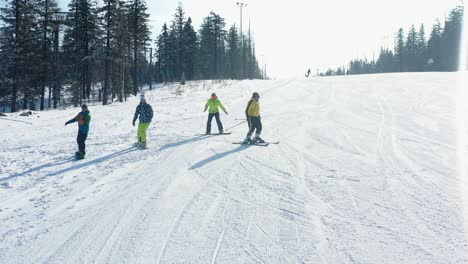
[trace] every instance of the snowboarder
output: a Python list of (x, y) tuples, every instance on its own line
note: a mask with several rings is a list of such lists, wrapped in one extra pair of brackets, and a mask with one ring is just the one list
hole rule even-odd
[(86, 141), (89, 130), (89, 126), (91, 118), (88, 108), (86, 104), (82, 104), (82, 111), (74, 118), (70, 120), (65, 123), (65, 126), (71, 123), (78, 122), (78, 129), (77, 142), (79, 151), (75, 153), (75, 154), (78, 159), (82, 159), (84, 158), (86, 153), (85, 150), (85, 141)]
[(146, 135), (147, 130), (152, 120), (153, 116), (153, 111), (152, 107), (148, 104), (147, 103), (144, 94), (140, 94), (140, 104), (137, 106), (132, 124), (135, 126), (135, 122), (139, 116), (138, 135), (137, 133), (138, 139), (138, 141), (137, 146), (141, 148), (146, 148), (146, 144), (147, 140)]
[(228, 113), (225, 109), (221, 102), (217, 97), (216, 93), (212, 93), (211, 97), (207, 102), (205, 106), (204, 113), (207, 109), (209, 110), (208, 121), (207, 120), (206, 134), (211, 134), (211, 124), (213, 117), (215, 117), (217, 123), (219, 134), (223, 134), (224, 130), (223, 131), (223, 126), (220, 119), (219, 108), (223, 110), (226, 115), (228, 115)]
[[(262, 131), (262, 125), (260, 115), (260, 108), (259, 101), (260, 97), (258, 93), (254, 92), (251, 99), (248, 103), (245, 113), (246, 113), (247, 122), (249, 127), (249, 131), (244, 141), (245, 144), (260, 143), (265, 143), (265, 141), (259, 137)], [(254, 132), (256, 132), (255, 136), (252, 140), (251, 137)]]
[(305, 76), (306, 77), (308, 78), (309, 77), (311, 73), (311, 69), (309, 68)]

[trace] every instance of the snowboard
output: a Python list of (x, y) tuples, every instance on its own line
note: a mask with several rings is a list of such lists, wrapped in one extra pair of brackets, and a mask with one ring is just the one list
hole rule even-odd
[(79, 152), (75, 152), (75, 158), (79, 160), (85, 159), (84, 158), (84, 156)]
[(224, 133), (219, 133), (203, 134), (197, 134), (197, 136), (218, 136), (225, 135), (229, 135), (233, 132), (222, 132)]
[(144, 150), (148, 148), (147, 146), (143, 146), (138, 142), (137, 142), (133, 144), (133, 147), (138, 148), (136, 149)]

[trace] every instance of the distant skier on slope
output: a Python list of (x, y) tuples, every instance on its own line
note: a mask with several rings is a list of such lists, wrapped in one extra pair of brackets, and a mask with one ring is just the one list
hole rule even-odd
[[(265, 141), (259, 137), (262, 131), (262, 125), (260, 115), (260, 108), (259, 101), (260, 97), (258, 93), (254, 92), (252, 96), (252, 97), (248, 103), (245, 113), (246, 113), (246, 116), (249, 127), (249, 131), (244, 141), (245, 144), (260, 143), (264, 143)], [(256, 132), (255, 136), (252, 140), (251, 137), (254, 132)]]
[(85, 141), (86, 141), (89, 130), (89, 126), (91, 118), (89, 111), (85, 103), (82, 106), (82, 111), (74, 118), (70, 120), (65, 123), (65, 126), (71, 123), (78, 122), (78, 129), (77, 142), (79, 151), (75, 153), (75, 154), (78, 159), (82, 159), (84, 158), (86, 153), (85, 150)]
[(134, 116), (132, 124), (135, 126), (135, 122), (139, 116), (138, 134), (137, 132), (138, 140), (137, 146), (141, 148), (146, 148), (147, 139), (146, 134), (148, 127), (149, 127), (153, 117), (153, 110), (151, 106), (152, 105), (147, 104), (144, 94), (141, 94), (140, 99), (140, 103), (137, 107)]
[(219, 134), (223, 134), (224, 130), (223, 131), (223, 126), (220, 119), (219, 108), (223, 110), (226, 115), (228, 115), (228, 113), (221, 102), (217, 97), (216, 93), (212, 93), (211, 97), (207, 102), (205, 106), (204, 113), (208, 109), (209, 114), (208, 117), (207, 125), (206, 130), (206, 134), (211, 134), (211, 125), (213, 117), (215, 117), (217, 123)]

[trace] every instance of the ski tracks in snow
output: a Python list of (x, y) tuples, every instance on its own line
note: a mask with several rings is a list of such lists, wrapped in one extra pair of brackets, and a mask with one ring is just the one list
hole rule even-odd
[[(119, 104), (112, 109), (95, 107), (95, 134), (90, 136), (89, 157), (80, 162), (67, 160), (61, 149), (74, 138), (74, 132), (49, 129), (64, 126), (60, 120), (71, 113), (52, 112), (36, 136), (44, 142), (53, 135), (46, 145), (26, 136), (23, 144), (13, 138), (5, 142), (6, 154), (0, 154), (0, 161), (7, 165), (0, 170), (0, 217), (5, 224), (0, 229), (0, 262), (27, 263), (107, 263), (459, 263), (468, 261), (466, 237), (461, 227), (460, 201), (455, 191), (457, 183), (452, 162), (454, 146), (443, 132), (449, 127), (450, 115), (439, 111), (448, 107), (450, 92), (430, 96), (425, 87), (412, 87), (414, 76), (401, 78), (399, 86), (384, 76), (371, 76), (364, 80), (353, 77), (259, 82), (228, 82), (206, 87), (190, 86), (182, 97), (172, 95), (177, 86), (148, 93), (148, 98), (155, 103), (156, 121), (150, 128), (150, 148), (141, 152), (127, 147), (135, 132), (128, 132), (128, 120), (123, 116), (132, 116), (135, 105)], [(205, 116), (192, 110), (204, 105), (206, 96), (215, 89), (231, 113), (242, 113), (252, 91), (261, 93), (265, 139), (281, 140), (281, 144), (262, 148), (231, 146), (232, 138), (244, 138), (246, 127), (235, 128), (231, 136), (213, 138), (188, 136), (204, 128)], [(226, 128), (232, 119), (223, 116)], [(30, 124), (12, 123), (18, 127)], [(100, 124), (96, 120), (112, 120)], [(30, 155), (22, 161), (18, 157)]]

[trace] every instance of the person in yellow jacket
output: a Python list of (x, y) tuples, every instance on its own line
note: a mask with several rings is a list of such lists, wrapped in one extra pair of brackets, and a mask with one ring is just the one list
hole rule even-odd
[[(244, 143), (264, 143), (265, 141), (259, 137), (262, 131), (262, 125), (260, 115), (260, 106), (259, 101), (260, 97), (258, 93), (254, 92), (251, 99), (248, 103), (245, 113), (246, 113), (246, 116), (249, 127), (249, 131), (246, 138), (245, 137)], [(251, 136), (252, 136), (255, 131), (255, 136), (252, 140)]]
[(217, 97), (216, 93), (212, 93), (211, 97), (207, 102), (205, 106), (204, 112), (208, 111), (209, 112), (206, 130), (206, 134), (211, 134), (211, 123), (214, 116), (216, 119), (217, 124), (219, 133), (222, 134), (223, 132), (223, 126), (220, 119), (219, 108), (220, 108), (224, 111), (227, 116), (228, 114), (226, 110), (221, 102)]

